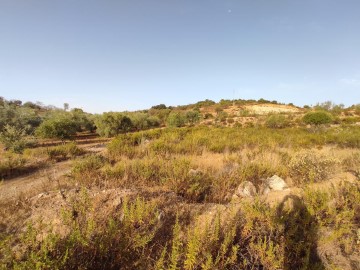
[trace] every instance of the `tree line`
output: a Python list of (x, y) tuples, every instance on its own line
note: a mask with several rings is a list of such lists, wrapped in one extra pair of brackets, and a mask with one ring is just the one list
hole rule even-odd
[(163, 103), (148, 110), (135, 112), (108, 112), (101, 114), (93, 114), (87, 113), (78, 108), (69, 109), (69, 104), (65, 103), (63, 109), (58, 108), (51, 106), (46, 106), (39, 102), (35, 103), (31, 102), (24, 103), (19, 100), (7, 100), (0, 96), (0, 140), (5, 147), (7, 149), (19, 152), (35, 143), (37, 138), (44, 138), (64, 140), (73, 138), (77, 132), (90, 132), (97, 133), (101, 136), (108, 137), (116, 136), (118, 134), (134, 131), (139, 131), (162, 126), (177, 127), (183, 126), (187, 124), (194, 124), (200, 120), (200, 111), (190, 111), (186, 112), (174, 111), (172, 107), (166, 107)]

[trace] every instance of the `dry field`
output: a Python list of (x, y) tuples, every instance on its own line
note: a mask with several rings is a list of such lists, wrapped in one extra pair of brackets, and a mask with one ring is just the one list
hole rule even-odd
[[(360, 236), (359, 224), (360, 218), (360, 173), (359, 130), (356, 126), (329, 128), (315, 132), (303, 128), (271, 129), (262, 127), (234, 128), (195, 127), (176, 129), (157, 129), (121, 135), (106, 143), (95, 138), (85, 144), (69, 144), (31, 149), (10, 158), (26, 160), (13, 164), (14, 169), (36, 159), (42, 164), (25, 174), (12, 176), (0, 185), (1, 219), (1, 267), (21, 269), (150, 269), (309, 269), (358, 269)], [(279, 185), (270, 185), (268, 179), (276, 175), (284, 181)]]

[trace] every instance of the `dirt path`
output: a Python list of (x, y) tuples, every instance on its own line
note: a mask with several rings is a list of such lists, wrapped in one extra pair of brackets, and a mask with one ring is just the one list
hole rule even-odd
[[(47, 192), (52, 189), (56, 188), (60, 180), (66, 180), (66, 175), (70, 173), (71, 169), (72, 160), (66, 160), (58, 163), (50, 164), (45, 168), (31, 173), (13, 178), (11, 180), (7, 180), (0, 183), (0, 203), (11, 200), (18, 199), (20, 196), (25, 198), (29, 198), (43, 192)], [(78, 146), (82, 148), (91, 153), (104, 153), (106, 150), (106, 143), (91, 143)]]
[(54, 187), (59, 179), (70, 172), (71, 168), (71, 159), (66, 161), (60, 162), (53, 164), (46, 168), (39, 171), (34, 172), (24, 176), (21, 176), (2, 182), (0, 186), (0, 201), (7, 201), (15, 199), (21, 196), (28, 198), (42, 192), (48, 191), (49, 187)]

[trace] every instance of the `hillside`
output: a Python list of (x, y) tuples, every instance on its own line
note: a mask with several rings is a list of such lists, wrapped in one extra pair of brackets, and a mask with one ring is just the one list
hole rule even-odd
[[(360, 133), (358, 104), (347, 108), (332, 104), (320, 104), (311, 108), (260, 101), (222, 101), (218, 103), (207, 101), (176, 107), (158, 105), (145, 111), (102, 114), (95, 117), (77, 110), (55, 110), (39, 121), (33, 132), (18, 137), (27, 141), (33, 140), (33, 144), (24, 144), (21, 149), (10, 146), (0, 152), (0, 172), (3, 179), (0, 189), (0, 269), (271, 269), (359, 269), (360, 261)], [(77, 128), (67, 137), (44, 137), (40, 131), (45, 122), (50, 128), (64, 122), (70, 124), (60, 128)], [(3, 127), (13, 123), (16, 128), (26, 127), (23, 122), (3, 117)], [(5, 105), (3, 110), (19, 110), (21, 106), (13, 107)], [(3, 129), (2, 136), (7, 136), (9, 129)]]

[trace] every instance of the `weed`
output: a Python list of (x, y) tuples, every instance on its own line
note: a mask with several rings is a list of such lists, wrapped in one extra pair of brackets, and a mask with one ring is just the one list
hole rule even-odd
[(290, 174), (293, 178), (295, 184), (313, 183), (325, 180), (330, 174), (334, 172), (335, 168), (334, 167), (337, 163), (336, 159), (329, 158), (325, 156), (317, 154), (311, 151), (305, 151), (295, 154), (291, 160), (289, 165), (290, 169)]

